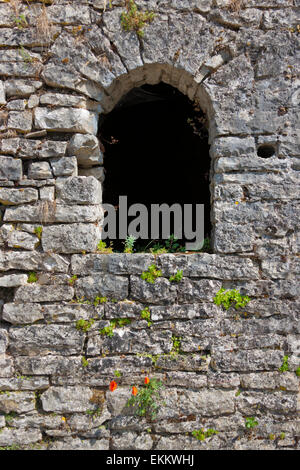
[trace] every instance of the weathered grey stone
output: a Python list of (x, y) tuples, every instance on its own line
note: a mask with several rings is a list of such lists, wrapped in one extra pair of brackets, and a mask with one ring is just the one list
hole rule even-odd
[(42, 440), (42, 435), (39, 429), (18, 428), (18, 429), (6, 427), (1, 433), (0, 438), (0, 446), (5, 447), (9, 447), (13, 445), (17, 446), (19, 445), (24, 446), (32, 444)]
[(8, 103), (6, 107), (10, 110), (21, 111), (25, 110), (27, 102), (27, 101), (23, 99), (24, 100), (19, 99), (21, 100), (13, 100)]
[(50, 166), (48, 162), (32, 162), (29, 167), (28, 173), (28, 177), (32, 179), (43, 179), (52, 178), (52, 172)]
[(93, 336), (88, 340), (87, 349), (87, 355), (92, 356), (102, 354), (105, 352), (110, 354), (115, 353), (123, 353), (121, 354), (130, 353), (145, 353), (158, 354), (169, 353), (172, 349), (172, 333), (164, 331), (152, 334), (142, 330), (137, 331), (133, 331), (128, 328), (123, 327), (114, 329), (112, 337), (105, 337), (105, 335), (97, 336)]
[(14, 80), (7, 80), (5, 83), (5, 89), (7, 97), (14, 96), (20, 96), (25, 97), (30, 95), (36, 91), (37, 90), (41, 88), (43, 83), (40, 81), (29, 79), (16, 79)]
[(245, 374), (241, 375), (241, 384), (243, 389), (266, 390), (285, 390), (293, 392), (298, 392), (298, 381), (296, 375), (290, 372), (283, 372), (285, 373), (277, 372), (263, 372), (261, 373), (255, 373)]
[(68, 154), (72, 156), (77, 156), (78, 164), (83, 167), (89, 167), (95, 165), (103, 164), (103, 156), (100, 150), (98, 140), (95, 135), (91, 135), (75, 134), (70, 141), (68, 145)]
[(5, 89), (3, 83), (2, 79), (1, 81), (0, 79), (0, 105), (4, 105), (6, 104)]
[(15, 327), (11, 327), (9, 331), (10, 350), (13, 354), (35, 356), (42, 356), (50, 354), (60, 354), (64, 356), (81, 353), (84, 341), (83, 335), (75, 328), (70, 326), (54, 325), (33, 325), (19, 328)]
[(1, 354), (0, 357), (0, 377), (10, 377), (14, 375), (14, 366), (12, 358), (10, 356), (3, 354)]
[(27, 283), (27, 280), (28, 278), (26, 274), (10, 274), (12, 275), (8, 275), (0, 277), (0, 287), (16, 287), (21, 286)]
[(16, 181), (21, 180), (23, 175), (22, 166), (22, 161), (19, 159), (15, 159), (11, 157), (1, 156), (0, 157), (0, 179), (6, 179)]
[(144, 280), (139, 277), (135, 276), (131, 276), (130, 279), (131, 288), (131, 292), (132, 298), (143, 303), (164, 304), (175, 303), (177, 296), (177, 287), (164, 278), (157, 278), (153, 284), (148, 283)]
[(99, 227), (93, 224), (89, 224), (75, 223), (77, 224), (53, 226), (48, 226), (44, 227), (42, 237), (42, 245), (45, 252), (71, 253), (75, 253), (84, 251), (91, 252), (96, 250), (97, 244), (101, 237)]
[(39, 376), (45, 374), (53, 376), (61, 375), (65, 378), (69, 374), (75, 374), (81, 366), (81, 357), (70, 357), (54, 355), (41, 355), (40, 356), (38, 352), (36, 355), (31, 357), (27, 356), (20, 356), (16, 358), (16, 364), (20, 372), (24, 374), (35, 375)]
[(76, 282), (75, 289), (75, 293), (78, 298), (82, 297), (89, 299), (93, 299), (97, 296), (120, 300), (124, 299), (128, 297), (128, 279), (124, 277), (119, 276), (115, 276), (108, 274), (103, 275), (97, 275), (86, 277), (81, 278)]
[(58, 108), (54, 110), (50, 110), (46, 108), (37, 107), (35, 111), (35, 127), (38, 129), (45, 129), (50, 131), (69, 132), (77, 132), (93, 134), (97, 135), (97, 115), (90, 111), (84, 109), (70, 108)]
[[(35, 205), (17, 206), (12, 208), (6, 209), (3, 220), (7, 221), (18, 222), (36, 222), (51, 223), (56, 222), (65, 223), (88, 222), (98, 222), (102, 220), (103, 216), (103, 211), (100, 205), (79, 205), (57, 204), (51, 199), (45, 199)], [(57, 233), (59, 233), (59, 229), (57, 229)]]
[(20, 301), (29, 302), (34, 300), (34, 302), (40, 302), (63, 301), (67, 301), (72, 299), (74, 295), (74, 289), (70, 286), (57, 286), (53, 285), (47, 286), (42, 286), (36, 283), (32, 283), (29, 285), (25, 285), (20, 287), (16, 290), (14, 299), (16, 302)]
[(10, 111), (8, 116), (8, 120), (7, 127), (10, 129), (14, 129), (22, 132), (26, 132), (31, 131), (32, 125), (32, 112), (28, 110), (22, 112), (18, 111)]
[(72, 204), (98, 204), (102, 202), (102, 194), (101, 185), (97, 179), (92, 176), (85, 177), (80, 175), (79, 177), (71, 177), (57, 183), (57, 196), (59, 200), (65, 203)]
[(0, 394), (0, 410), (5, 413), (15, 412), (19, 414), (20, 413), (29, 412), (35, 409), (35, 396), (33, 392), (8, 392), (6, 393)]
[(86, 387), (79, 386), (75, 387), (51, 387), (41, 395), (42, 406), (45, 411), (60, 412), (66, 413), (71, 412), (84, 412), (90, 409), (95, 409), (95, 405), (90, 401), (93, 395), (93, 391)]
[(60, 256), (55, 254), (39, 253), (17, 252), (0, 252), (0, 271), (5, 271), (11, 269), (17, 269), (33, 271), (38, 270), (38, 271), (55, 272), (67, 272), (69, 263), (64, 258)]
[(0, 355), (4, 354), (7, 348), (8, 344), (8, 335), (6, 330), (2, 329), (0, 329)]
[(269, 352), (258, 350), (247, 350), (230, 353), (229, 351), (225, 356), (223, 353), (215, 353), (212, 358), (211, 364), (215, 370), (228, 371), (249, 371), (259, 371), (278, 370), (282, 363), (283, 355), (281, 351), (267, 351)]
[(55, 187), (49, 186), (45, 187), (43, 187), (39, 189), (39, 199), (43, 201), (46, 201), (53, 202), (55, 198)]
[(101, 183), (103, 183), (105, 178), (105, 172), (103, 167), (99, 166), (94, 166), (90, 168), (79, 168), (78, 171), (78, 175), (81, 176), (93, 176)]
[(38, 320), (44, 319), (43, 307), (41, 305), (34, 303), (5, 303), (3, 309), (2, 318), (6, 321), (13, 324), (28, 324), (33, 323)]
[(109, 439), (90, 439), (70, 438), (66, 438), (60, 441), (58, 440), (49, 445), (49, 450), (95, 450), (99, 451), (104, 450), (109, 450)]
[(27, 203), (31, 202), (35, 202), (38, 198), (38, 190), (31, 188), (20, 189), (0, 188), (0, 203), (6, 205), (14, 205)]
[(51, 165), (53, 173), (56, 176), (77, 176), (77, 161), (76, 157), (61, 157), (63, 158), (56, 159), (52, 159), (51, 161)]
[(112, 438), (112, 449), (123, 450), (135, 450), (139, 449), (144, 450), (150, 450), (153, 445), (153, 441), (150, 435), (146, 433), (125, 432), (123, 433), (114, 435)]

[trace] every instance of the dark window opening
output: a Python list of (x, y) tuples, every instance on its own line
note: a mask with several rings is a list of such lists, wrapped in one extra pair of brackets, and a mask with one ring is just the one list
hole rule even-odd
[[(207, 126), (205, 116), (199, 107), (176, 89), (163, 83), (156, 85), (146, 85), (132, 90), (126, 94), (110, 113), (101, 117), (99, 138), (104, 147), (104, 157), (105, 179), (103, 189), (103, 202), (118, 206), (120, 196), (127, 196), (129, 205), (140, 202), (149, 208), (151, 204), (171, 204), (178, 203), (183, 207), (184, 204), (205, 204), (204, 232), (206, 238), (210, 237), (211, 228), (210, 215), (210, 195), (209, 186), (210, 164)], [(165, 240), (159, 238), (155, 241), (145, 240), (137, 240), (135, 247), (141, 252), (157, 243), (165, 244)], [(124, 251), (123, 239), (112, 240), (115, 251)], [(183, 246), (186, 240), (182, 238), (179, 242)]]

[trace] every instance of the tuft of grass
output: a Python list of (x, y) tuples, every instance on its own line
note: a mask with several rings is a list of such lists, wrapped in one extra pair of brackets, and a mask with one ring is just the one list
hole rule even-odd
[(135, 0), (125, 0), (126, 11), (122, 12), (121, 17), (121, 24), (122, 28), (126, 31), (135, 31), (139, 37), (143, 37), (144, 33), (143, 28), (148, 24), (152, 22), (155, 16), (154, 12), (148, 11), (140, 11), (134, 1)]
[(29, 272), (28, 275), (27, 283), (32, 283), (37, 282), (38, 278), (36, 273), (34, 272)]

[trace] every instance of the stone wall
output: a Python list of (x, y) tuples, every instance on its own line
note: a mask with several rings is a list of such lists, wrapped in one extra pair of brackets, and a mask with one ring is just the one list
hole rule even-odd
[[(299, 61), (296, 54), (299, 41), (299, 0), (136, 0), (138, 7), (155, 11), (155, 20), (144, 28), (144, 36), (122, 30), (120, 16), (125, 7), (122, 0), (21, 2), (0, 0), (0, 198), (2, 218), (0, 234), (0, 285), (2, 310), (0, 320), (0, 448), (83, 449), (256, 449), (297, 448), (298, 440), (297, 400), (300, 381), (295, 372), (300, 367), (299, 334), (299, 155)], [(164, 81), (198, 102), (208, 116), (212, 163), (211, 190), (214, 254), (171, 255), (125, 254), (96, 254), (102, 223), (101, 190), (104, 177), (102, 148), (97, 138), (99, 114), (109, 112), (124, 94), (135, 87)], [(145, 375), (163, 380), (162, 403), (155, 421), (137, 416), (127, 404), (133, 385), (141, 388)], [(212, 299), (220, 287), (238, 289), (252, 299), (241, 311), (216, 306)], [(141, 279), (141, 273), (154, 263), (163, 271), (153, 285)], [(98, 334), (114, 320), (122, 317), (132, 321), (114, 329), (112, 336)], [(201, 429), (217, 429), (218, 433), (199, 442), (191, 433)], [(169, 277), (181, 268), (184, 276), (179, 283), (169, 282)], [(150, 307), (152, 325), (141, 318), (141, 310)], [(244, 419), (254, 417), (259, 425), (247, 430)], [(90, 328), (84, 331), (76, 326), (78, 320), (88, 320)], [(280, 372), (284, 356), (288, 356), (288, 371)], [(94, 306), (96, 296), (107, 297), (107, 302)], [(108, 386), (113, 379), (119, 384), (112, 393)]]

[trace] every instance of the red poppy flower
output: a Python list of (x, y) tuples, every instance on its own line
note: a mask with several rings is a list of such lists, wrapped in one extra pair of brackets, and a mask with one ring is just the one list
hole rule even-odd
[(148, 383), (149, 385), (150, 379), (148, 377), (145, 377), (144, 383), (147, 385)]
[(117, 383), (113, 380), (110, 382), (109, 388), (112, 393), (117, 387)]
[(138, 392), (137, 388), (134, 386), (132, 388), (132, 395), (136, 396)]

